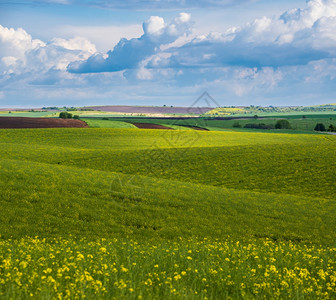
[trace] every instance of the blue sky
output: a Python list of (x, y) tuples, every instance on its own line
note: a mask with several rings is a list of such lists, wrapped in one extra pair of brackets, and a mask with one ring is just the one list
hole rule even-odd
[(135, 0), (116, 1), (100, 0), (0, 0), (0, 107), (29, 107), (74, 105), (162, 105), (189, 106), (203, 91), (208, 91), (220, 105), (310, 105), (336, 102), (336, 0), (285, 1), (249, 0), (139, 1)]

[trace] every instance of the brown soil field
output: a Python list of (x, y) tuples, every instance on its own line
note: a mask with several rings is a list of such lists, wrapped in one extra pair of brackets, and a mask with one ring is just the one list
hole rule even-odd
[(197, 115), (205, 113), (213, 109), (208, 107), (199, 107), (201, 108), (195, 107), (156, 107), (136, 106), (94, 106), (90, 107), (85, 107), (95, 110), (106, 112), (130, 113), (155, 114), (195, 114)]
[(3, 129), (36, 128), (84, 128), (89, 126), (86, 123), (80, 120), (66, 119), (42, 118), (17, 117), (0, 117), (0, 128)]
[(204, 131), (210, 131), (207, 129), (202, 127), (187, 125), (179, 125), (182, 126), (187, 127), (195, 130)]
[(157, 124), (143, 123), (131, 123), (138, 128), (143, 129), (160, 129), (173, 130), (172, 128), (165, 126)]

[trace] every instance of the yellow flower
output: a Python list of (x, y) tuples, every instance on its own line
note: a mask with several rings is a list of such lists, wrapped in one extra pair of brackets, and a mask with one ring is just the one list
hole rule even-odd
[(48, 268), (42, 272), (46, 273), (45, 274), (51, 273), (52, 271), (52, 269), (50, 268)]
[(84, 255), (80, 253), (77, 255), (77, 260), (79, 261), (84, 259)]
[(182, 278), (181, 275), (177, 274), (179, 275), (175, 275), (174, 278), (176, 281), (177, 281)]
[(127, 271), (128, 273), (128, 269), (123, 266), (121, 266), (121, 271), (126, 273)]
[(21, 263), (20, 261), (20, 265), (24, 270), (27, 266), (27, 262), (26, 261), (22, 261)]

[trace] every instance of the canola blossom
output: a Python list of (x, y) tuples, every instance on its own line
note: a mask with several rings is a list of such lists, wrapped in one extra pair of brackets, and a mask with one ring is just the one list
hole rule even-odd
[(319, 299), (336, 299), (336, 248), (275, 241), (267, 239), (242, 242), (232, 240), (184, 239), (174, 242), (160, 242), (111, 239), (101, 239), (94, 242), (83, 239), (79, 240), (58, 238), (51, 239), (31, 238), (27, 237), (19, 240), (0, 240), (0, 299), (20, 299), (25, 298), (38, 299), (78, 299), (82, 298), (119, 299), (138, 299), (159, 298), (177, 299), (184, 298), (203, 299), (235, 298), (279, 299), (298, 298)]

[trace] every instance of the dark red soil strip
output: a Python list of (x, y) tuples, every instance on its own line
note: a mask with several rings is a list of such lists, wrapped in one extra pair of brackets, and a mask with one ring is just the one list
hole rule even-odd
[(130, 123), (132, 124), (138, 128), (143, 129), (160, 129), (173, 130), (172, 128), (165, 126), (157, 124), (145, 123)]
[(205, 131), (209, 131), (208, 129), (201, 127), (189, 125), (183, 125), (177, 124), (177, 125), (190, 128), (194, 130)]
[(80, 120), (66, 119), (42, 118), (17, 117), (0, 117), (0, 129), (16, 129), (29, 128), (85, 128), (89, 126), (86, 123)]

